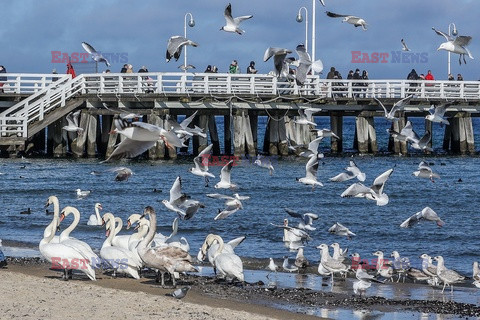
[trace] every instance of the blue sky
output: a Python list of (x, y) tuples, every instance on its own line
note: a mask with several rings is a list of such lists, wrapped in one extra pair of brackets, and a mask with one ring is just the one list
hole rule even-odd
[[(196, 23), (194, 28), (187, 27), (187, 37), (200, 44), (197, 48), (188, 47), (188, 62), (196, 66), (196, 71), (202, 72), (208, 64), (217, 65), (221, 73), (227, 71), (231, 60), (237, 59), (243, 73), (250, 61), (254, 60), (260, 72), (266, 73), (273, 68), (272, 61), (263, 62), (263, 55), (267, 47), (272, 46), (293, 49), (305, 40), (305, 25), (295, 20), (299, 8), (304, 6), (308, 9), (310, 34), (312, 18), (312, 0), (243, 0), (231, 1), (234, 16), (253, 14), (253, 18), (243, 23), (242, 27), (246, 32), (243, 36), (218, 30), (224, 25), (223, 11), (228, 2), (215, 0), (203, 1), (179, 0), (175, 1), (141, 0), (137, 1), (117, 0), (84, 0), (80, 1), (60, 0), (25, 0), (7, 1), (3, 0), (0, 24), (0, 62), (10, 72), (50, 73), (54, 67), (62, 74), (66, 71), (65, 63), (52, 63), (52, 50), (69, 53), (84, 52), (80, 42), (87, 41), (99, 51), (111, 53), (127, 53), (129, 63), (133, 65), (136, 72), (143, 64), (151, 71), (175, 72), (183, 62), (183, 55), (176, 63), (173, 59), (168, 63), (164, 60), (168, 37), (183, 34), (185, 12), (192, 13)], [(438, 80), (447, 78), (447, 52), (435, 50), (445, 39), (435, 34), (430, 28), (435, 27), (446, 32), (450, 22), (455, 22), (461, 35), (471, 35), (473, 39), (469, 47), (475, 60), (467, 60), (467, 65), (458, 65), (458, 55), (452, 55), (451, 69), (453, 74), (462, 73), (466, 80), (479, 80), (480, 42), (477, 35), (480, 0), (325, 0), (327, 7), (323, 8), (317, 0), (316, 21), (316, 58), (322, 60), (325, 66), (324, 77), (331, 66), (335, 66), (345, 78), (349, 69), (368, 70), (371, 79), (404, 79), (413, 67), (421, 74), (431, 69)], [(405, 39), (413, 54), (422, 54), (428, 59), (419, 63), (392, 63), (391, 52), (401, 50), (400, 38)], [(337, 13), (354, 15), (364, 18), (369, 25), (367, 32), (342, 22), (340, 18), (330, 18), (326, 16), (325, 9)], [(352, 63), (352, 51), (359, 51), (370, 55), (374, 53), (389, 53), (388, 63)], [(119, 61), (111, 65), (112, 72), (119, 72), (123, 64)], [(106, 68), (102, 65), (100, 71)]]

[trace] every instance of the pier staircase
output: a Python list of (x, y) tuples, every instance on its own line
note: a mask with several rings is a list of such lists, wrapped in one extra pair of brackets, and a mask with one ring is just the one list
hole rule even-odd
[(0, 138), (0, 146), (16, 146), (24, 144), (30, 138), (44, 128), (67, 114), (83, 103), (84, 99), (76, 99), (76, 95), (81, 91), (84, 85), (84, 79), (81, 75), (73, 79), (68, 75), (64, 75), (54, 82), (4, 111), (0, 115), (0, 130), (2, 134)]

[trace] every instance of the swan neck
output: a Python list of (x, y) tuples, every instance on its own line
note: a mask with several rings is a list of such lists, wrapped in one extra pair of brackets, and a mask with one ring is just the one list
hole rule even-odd
[(100, 220), (101, 222), (101, 218), (99, 210), (95, 205), (95, 212), (97, 220), (97, 224)]
[[(105, 245), (112, 246), (112, 242), (115, 235), (115, 233), (114, 232), (110, 232), (108, 237), (107, 238), (104, 243), (104, 247)], [(116, 225), (115, 224), (115, 220), (113, 215), (108, 215), (107, 217), (109, 221), (109, 225), (112, 226)]]
[(114, 227), (115, 226), (114, 232), (113, 233), (115, 237), (121, 230), (123, 226), (123, 222), (121, 218), (117, 217), (115, 217), (113, 223)]
[(224, 244), (223, 240), (220, 236), (214, 235), (216, 236), (212, 237), (214, 242), (216, 240), (218, 243), (219, 244), (214, 256), (216, 257), (217, 256), (222, 253), (224, 248)]
[(141, 248), (145, 248), (152, 242), (156, 232), (156, 226), (157, 228), (156, 221), (156, 214), (154, 213), (149, 213), (150, 225), (148, 229), (148, 233), (147, 234), (144, 238), (139, 244), (137, 248), (139, 247)]
[(62, 241), (68, 239), (70, 234), (75, 228), (78, 224), (80, 219), (80, 215), (79, 211), (74, 208), (69, 208), (68, 210), (74, 215), (74, 219), (73, 221), (68, 228), (65, 229), (60, 235), (60, 241)]

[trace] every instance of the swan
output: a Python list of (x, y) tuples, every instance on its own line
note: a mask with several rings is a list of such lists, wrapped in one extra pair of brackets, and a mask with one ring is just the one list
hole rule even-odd
[(110, 223), (106, 226), (107, 230), (106, 232), (107, 238), (103, 244), (101, 249), (100, 254), (103, 260), (110, 264), (114, 271), (113, 276), (115, 277), (117, 272), (119, 272), (131, 275), (134, 279), (140, 279), (138, 269), (141, 265), (141, 260), (140, 262), (134, 253), (127, 249), (112, 245), (112, 242), (114, 238), (114, 233), (110, 231), (115, 224), (115, 218), (112, 213), (105, 213), (102, 218), (103, 222), (107, 221)]
[(74, 219), (70, 226), (63, 231), (60, 235), (59, 239), (61, 243), (66, 245), (71, 246), (80, 251), (83, 255), (87, 256), (89, 260), (91, 265), (95, 265), (100, 260), (98, 256), (93, 251), (90, 246), (86, 242), (70, 237), (70, 233), (75, 229), (78, 224), (80, 220), (80, 212), (75, 207), (67, 206), (62, 211), (60, 215), (60, 223), (72, 212), (74, 216)]
[(52, 263), (52, 267), (63, 269), (64, 273), (62, 278), (68, 281), (67, 270), (69, 274), (73, 270), (79, 270), (87, 275), (91, 280), (95, 281), (96, 279), (94, 270), (89, 263), (86, 262), (91, 258), (86, 256), (76, 248), (60, 243), (53, 243), (52, 241), (57, 227), (54, 216), (54, 221), (47, 226), (44, 232), (44, 237), (39, 244), (39, 250), (43, 257)]
[(145, 237), (148, 232), (150, 224), (148, 220), (144, 218), (140, 220), (138, 224), (135, 228), (137, 231), (130, 236), (128, 245), (128, 249), (134, 253), (134, 254), (141, 263), (143, 268), (143, 262), (141, 258), (138, 253), (137, 247), (141, 240)]
[(102, 224), (102, 219), (100, 215), (100, 210), (104, 209), (100, 203), (95, 203), (95, 214), (90, 215), (87, 225), (92, 225), (101, 226)]
[[(243, 237), (238, 237), (224, 244), (224, 247), (221, 253), (227, 253), (234, 254), (234, 249), (241, 243), (245, 240), (246, 236), (241, 236)], [(214, 261), (215, 254), (219, 247), (219, 242), (214, 242), (216, 243), (211, 244), (207, 251), (206, 257), (209, 262), (212, 266), (214, 270), (214, 271), (216, 275), (216, 269)], [(202, 249), (200, 249), (197, 255), (197, 259), (200, 261), (204, 261), (205, 255), (202, 253)]]
[(167, 272), (171, 275), (173, 286), (176, 287), (175, 272), (197, 271), (191, 263), (193, 260), (191, 256), (185, 251), (179, 248), (167, 246), (168, 247), (148, 247), (148, 245), (154, 238), (156, 231), (156, 215), (155, 211), (151, 206), (147, 206), (144, 210), (144, 214), (149, 216), (150, 222), (150, 227), (148, 233), (138, 245), (137, 250), (141, 258), (147, 267), (158, 269), (161, 274), (161, 285), (164, 286), (164, 273)]
[[(126, 229), (128, 230), (131, 226), (140, 221), (145, 221), (146, 224), (149, 229), (150, 225), (150, 221), (143, 217), (142, 215), (138, 214), (131, 214), (127, 220), (127, 225)], [(156, 233), (152, 241), (152, 242), (156, 244), (159, 243), (159, 244), (164, 243), (167, 238), (167, 237), (162, 234), (158, 232), (159, 233)], [(150, 242), (147, 246), (148, 246), (152, 245), (151, 244)]]
[(121, 218), (118, 217), (114, 217), (114, 221), (112, 222), (115, 227), (112, 233), (113, 233), (113, 238), (112, 245), (115, 246), (123, 248), (128, 250), (129, 245), (128, 247), (130, 236), (132, 235), (118, 235), (123, 226), (123, 222)]
[(201, 249), (203, 256), (205, 256), (210, 246), (216, 242), (218, 242), (218, 247), (213, 256), (213, 260), (216, 268), (220, 275), (224, 278), (228, 279), (232, 279), (232, 282), (236, 278), (243, 282), (244, 280), (243, 268), (243, 264), (239, 256), (233, 253), (227, 253), (223, 252), (225, 246), (223, 240), (220, 236), (213, 234), (209, 234), (206, 238), (203, 244)]
[[(55, 225), (55, 228), (53, 234), (55, 234), (55, 233), (59, 227), (59, 222), (60, 224), (59, 218), (60, 210), (59, 205), (59, 201), (57, 197), (52, 195), (47, 200), (45, 207), (46, 209), (49, 205), (53, 204), (54, 209), (52, 222), (47, 227), (44, 232), (44, 238), (48, 236), (53, 225)], [(50, 242), (51, 243), (59, 243), (59, 236), (54, 235)]]
[(154, 239), (155, 246), (166, 246), (164, 245), (170, 246), (177, 247), (187, 252), (189, 252), (190, 248), (190, 246), (186, 238), (182, 236), (177, 235), (178, 229), (178, 217), (177, 217), (173, 220), (172, 227), (172, 232), (168, 237), (164, 238), (163, 242)]

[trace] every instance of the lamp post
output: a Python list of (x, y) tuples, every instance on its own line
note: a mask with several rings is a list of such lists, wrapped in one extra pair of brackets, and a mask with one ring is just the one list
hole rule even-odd
[(305, 48), (308, 53), (308, 11), (306, 7), (301, 7), (298, 12), (296, 19), (296, 21), (300, 23), (303, 22), (303, 17), (301, 12), (303, 8), (305, 12)]
[[(448, 33), (449, 37), (458, 35), (458, 31), (456, 28), (455, 22), (454, 24), (453, 22), (449, 24), (448, 29)], [(450, 75), (451, 71), (451, 54), (449, 50), (447, 54), (448, 56), (447, 69), (448, 75), (447, 73), (447, 77)], [(451, 27), (453, 24), (453, 29), (451, 32)]]
[[(191, 17), (190, 18), (189, 22), (188, 20), (188, 25), (189, 27), (193, 27), (195, 26), (195, 22), (191, 13), (186, 13), (184, 17), (184, 37), (187, 38), (187, 16)], [(184, 46), (184, 65), (185, 69), (184, 72), (187, 72), (187, 46)]]
[[(316, 17), (316, 0), (312, 0), (312, 20), (311, 41), (311, 58), (312, 62), (315, 61), (315, 31), (316, 25), (315, 27)], [(298, 22), (302, 22), (303, 20), (301, 13), (301, 9), (305, 9), (305, 13), (306, 17), (305, 21), (306, 23), (306, 31), (308, 27), (308, 13), (307, 8), (303, 7), (301, 8), (300, 7), (296, 20)], [(308, 51), (307, 45), (307, 41), (306, 39), (305, 43), (306, 50)], [(307, 30), (306, 32), (306, 37), (307, 39)]]

